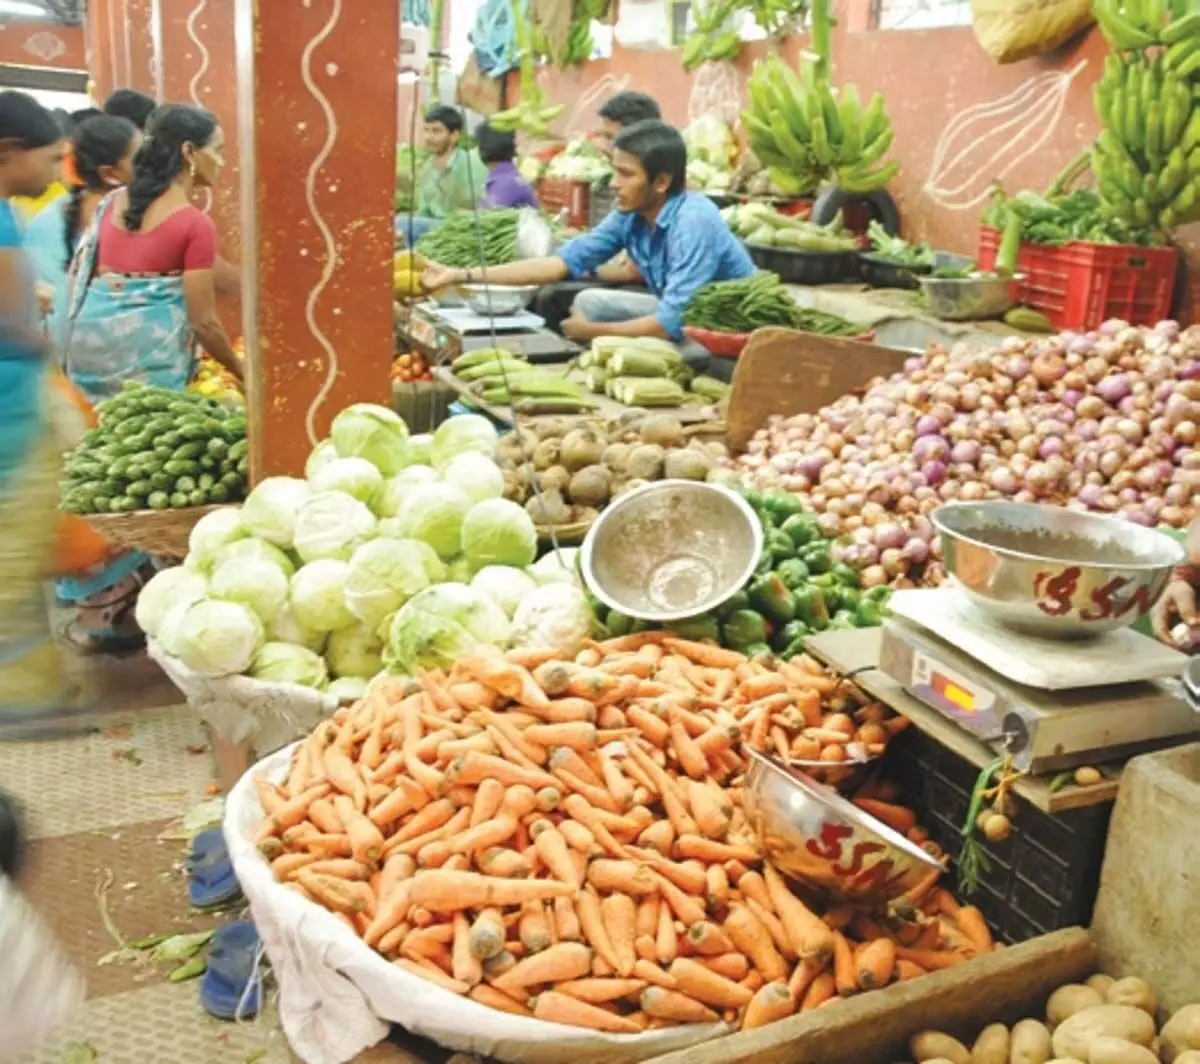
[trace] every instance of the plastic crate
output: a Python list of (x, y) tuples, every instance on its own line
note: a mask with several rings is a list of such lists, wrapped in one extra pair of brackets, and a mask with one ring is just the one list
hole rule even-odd
[[(985, 851), (988, 868), (980, 874), (980, 887), (968, 900), (978, 906), (996, 935), (1011, 945), (1066, 926), (1088, 926), (1098, 890), (1112, 802), (1050, 815), (1014, 795), (1017, 806), (1011, 837), (1000, 844), (976, 836)], [(900, 787), (902, 800), (913, 809), (932, 839), (955, 859), (961, 848), (961, 829), (979, 769), (915, 728), (909, 728), (895, 740), (888, 750), (888, 774)]]
[[(1056, 247), (1022, 243), (1016, 269), (1025, 276), (1020, 286), (1020, 302), (1043, 312), (1057, 329), (1093, 329), (1108, 319), (1120, 319), (1135, 325), (1152, 325), (1169, 316), (1180, 254), (1173, 248), (1147, 248), (1131, 245), (1110, 245), (1079, 241)], [(980, 227), (978, 266), (986, 271), (993, 268), (1001, 238), (997, 229)]]
[(572, 228), (582, 228), (589, 225), (590, 214), (591, 186), (583, 182), (553, 178), (543, 178), (538, 182), (537, 193), (539, 207), (547, 214), (554, 215), (566, 212), (565, 223)]

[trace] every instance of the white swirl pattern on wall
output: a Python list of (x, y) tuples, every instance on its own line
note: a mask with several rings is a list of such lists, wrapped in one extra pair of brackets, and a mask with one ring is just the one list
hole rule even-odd
[[(199, 0), (188, 16), (186, 23), (187, 34), (196, 47), (200, 56), (200, 64), (189, 83), (189, 94), (192, 104), (198, 108), (206, 108), (199, 96), (200, 85), (210, 65), (210, 55), (196, 28), (196, 22), (207, 6), (209, 0)], [(213, 194), (211, 188), (204, 188), (204, 213), (210, 213), (213, 202)]]

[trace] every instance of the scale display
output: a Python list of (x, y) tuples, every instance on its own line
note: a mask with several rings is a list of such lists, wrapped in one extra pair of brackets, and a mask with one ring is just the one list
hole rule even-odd
[(996, 709), (997, 699), (994, 693), (968, 679), (961, 674), (918, 650), (913, 650), (911, 676), (907, 686), (914, 695), (974, 732), (983, 735), (994, 735), (1000, 731)]

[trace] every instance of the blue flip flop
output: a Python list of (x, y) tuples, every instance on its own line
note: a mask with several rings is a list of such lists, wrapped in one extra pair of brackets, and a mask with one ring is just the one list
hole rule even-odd
[(253, 924), (248, 921), (238, 921), (224, 925), (217, 930), (209, 944), (206, 961), (207, 967), (199, 988), (199, 1003), (213, 1017), (228, 1021), (253, 1018), (259, 1010), (262, 1002), (262, 979), (257, 967), (260, 940)]
[(200, 909), (207, 909), (226, 904), (237, 898), (241, 892), (226, 846), (222, 830), (218, 827), (199, 833), (193, 840), (188, 860), (190, 875), (188, 891), (190, 905)]

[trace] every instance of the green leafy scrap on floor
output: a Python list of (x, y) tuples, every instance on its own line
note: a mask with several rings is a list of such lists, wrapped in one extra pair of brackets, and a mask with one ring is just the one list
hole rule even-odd
[(213, 938), (214, 930), (203, 931), (204, 932), (176, 934), (166, 938), (153, 947), (150, 958), (156, 962), (174, 962), (185, 961), (195, 956)]
[(62, 1060), (62, 1064), (95, 1064), (100, 1058), (96, 1050), (89, 1043), (73, 1043), (66, 1048)]

